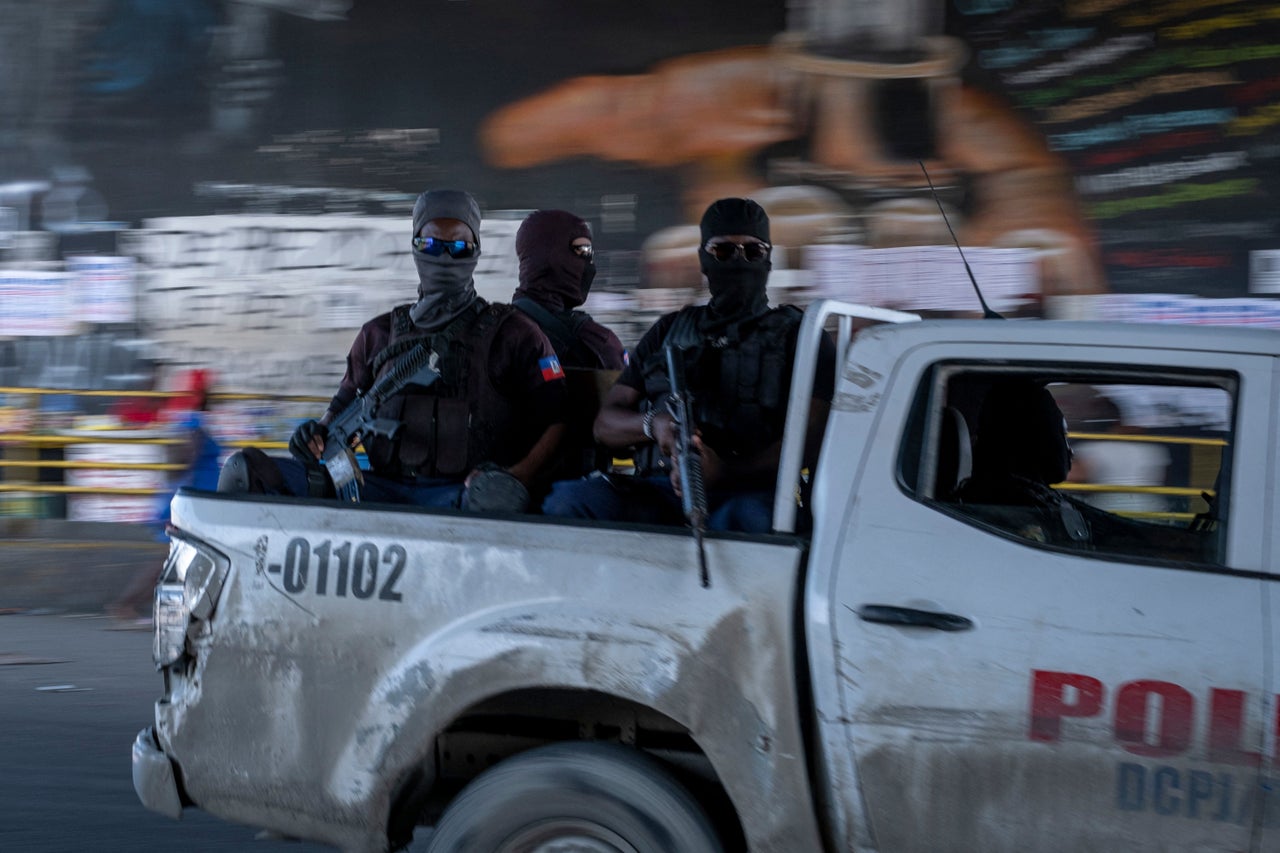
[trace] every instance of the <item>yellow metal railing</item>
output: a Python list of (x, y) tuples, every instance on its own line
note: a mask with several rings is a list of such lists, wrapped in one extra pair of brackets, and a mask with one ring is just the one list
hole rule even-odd
[[(80, 444), (164, 445), (179, 445), (185, 442), (180, 438), (139, 437), (100, 435), (87, 435), (67, 436), (32, 433), (0, 433), (0, 446), (7, 444), (38, 448), (59, 447)], [(288, 446), (286, 441), (269, 441), (245, 439), (219, 441), (219, 444), (226, 447), (239, 447), (284, 448)], [(127, 427), (116, 427), (111, 430), (118, 432), (129, 431)], [(41, 463), (47, 467), (58, 467), (52, 463)], [(116, 467), (113, 465), (104, 465), (100, 464), (95, 467)], [(144, 427), (136, 431), (145, 431)]]
[[(1213, 498), (1217, 494), (1212, 487), (1147, 486), (1143, 485), (1105, 484), (1082, 482), (1065, 482), (1054, 485), (1055, 489), (1085, 494), (1092, 493), (1147, 495), (1194, 499)], [(1194, 448), (1224, 448), (1228, 446), (1226, 439), (1140, 434), (1080, 432), (1070, 431), (1067, 438), (1072, 441), (1097, 441), (1176, 445)], [(1115, 509), (1107, 509), (1114, 514), (1139, 519), (1189, 522), (1199, 514), (1192, 512)]]
[(1073, 432), (1068, 432), (1069, 440), (1170, 444), (1193, 446), (1226, 447), (1227, 443), (1226, 439), (1152, 435), (1144, 434), (1095, 433), (1087, 432)]
[[(186, 396), (190, 392), (170, 391), (67, 389), (54, 389), (0, 386), (0, 393), (21, 396), (71, 396), (86, 397), (171, 399)], [(257, 394), (231, 392), (211, 392), (209, 396), (211, 402), (226, 401), (265, 401), (291, 403), (327, 403), (332, 398), (309, 395)]]
[[(93, 429), (78, 429), (76, 436), (60, 432), (0, 432), (0, 449), (41, 450), (88, 444), (150, 445), (173, 446), (185, 443), (182, 438), (149, 436), (139, 437), (119, 434), (128, 431), (127, 427), (112, 426), (98, 428), (103, 433), (95, 436)], [(170, 472), (180, 470), (182, 465), (164, 462), (131, 462), (104, 460), (20, 459), (2, 458), (0, 462), (0, 476), (6, 470), (74, 470), (147, 471)], [(134, 488), (100, 485), (87, 486), (35, 482), (0, 482), (0, 493), (15, 492), (42, 494), (93, 494), (127, 496), (155, 495), (167, 490), (162, 488)], [(1193, 499), (1215, 494), (1211, 488), (1167, 486), (1138, 486), (1067, 482), (1054, 486), (1061, 490), (1082, 493), (1111, 493), (1144, 494)], [(1227, 447), (1224, 439), (1106, 433), (1070, 432), (1067, 437), (1074, 441), (1136, 442), (1212, 448)], [(54, 395), (99, 398), (173, 398), (181, 396), (183, 392), (53, 389), (0, 386), (0, 394), (33, 397)], [(330, 398), (307, 395), (263, 394), (221, 392), (210, 394), (210, 402), (255, 402), (285, 404), (326, 404)], [(229, 449), (256, 447), (265, 450), (287, 449), (286, 440), (219, 439), (220, 446)], [(1122, 515), (1144, 518), (1189, 520), (1196, 515), (1190, 512), (1118, 511)], [(146, 431), (146, 426), (134, 431)]]
[[(10, 432), (0, 431), (0, 476), (0, 493), (19, 493), (37, 495), (59, 495), (150, 496), (168, 491), (163, 487), (139, 488), (104, 484), (77, 485), (36, 481), (40, 471), (80, 471), (91, 470), (129, 472), (150, 471), (167, 473), (182, 470), (184, 466), (176, 463), (83, 459), (36, 458), (35, 452), (82, 445), (175, 446), (185, 444), (185, 439), (172, 436), (132, 435), (128, 432), (156, 432), (154, 427), (110, 424), (74, 428), (63, 426), (45, 432), (28, 429)], [(171, 399), (184, 396), (184, 392), (134, 390), (60, 389), (0, 386), (0, 395), (29, 399), (50, 396), (122, 399)], [(325, 404), (331, 398), (308, 395), (262, 394), (219, 392), (208, 395), (212, 407), (220, 403), (253, 402), (277, 404)], [(248, 438), (221, 439), (218, 444), (229, 450), (253, 446), (266, 450), (285, 449), (286, 441)], [(20, 458), (10, 458), (16, 452)]]

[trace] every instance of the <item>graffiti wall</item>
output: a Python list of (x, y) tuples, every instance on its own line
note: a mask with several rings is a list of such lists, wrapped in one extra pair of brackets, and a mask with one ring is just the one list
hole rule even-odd
[[(343, 356), (362, 322), (416, 297), (416, 272), (404, 246), (408, 238), (400, 218), (332, 215), (235, 214), (148, 220), (124, 239), (128, 251), (139, 259), (138, 311), (148, 318), (150, 335), (166, 362), (181, 366), (218, 365), (221, 386), (273, 393), (327, 395), (336, 388), (345, 367)], [(487, 238), (476, 276), (479, 293), (493, 300), (509, 300), (514, 278), (514, 231), (520, 220), (487, 220), (483, 230)]]
[(1261, 283), (1250, 278), (1250, 252), (1274, 249), (1280, 241), (1276, 167), (1280, 152), (1280, 13), (1275, 4), (1192, 0), (1156, 3), (1115, 0), (1070, 0), (1064, 3), (1014, 3), (997, 0), (971, 0), (955, 4), (957, 28), (974, 51), (975, 67), (1007, 93), (1012, 103), (1040, 127), (1051, 148), (1067, 159), (1086, 212), (1098, 235), (1110, 290), (1121, 292), (1173, 292), (1225, 297), (1243, 295)]
[[(425, 187), (453, 185), (474, 191), (486, 210), (482, 291), (501, 299), (516, 285), (510, 234), (524, 212), (541, 207), (567, 207), (593, 222), (600, 269), (592, 306), (631, 344), (656, 313), (703, 295), (695, 258), (699, 212), (716, 196), (747, 193), (765, 204), (773, 219), (775, 296), (800, 301), (820, 294), (954, 314), (974, 311), (963, 266), (949, 251), (953, 230), (996, 299), (1014, 314), (1053, 315), (1093, 295), (1180, 294), (1189, 298), (1239, 298), (1276, 293), (1277, 182), (1280, 16), (1271, 4), (1241, 0), (880, 0), (745, 0), (734, 5), (457, 0), (0, 0), (0, 263), (65, 283), (66, 259), (86, 254), (135, 258), (139, 331), (181, 363), (209, 363), (255, 387), (303, 392), (332, 385), (358, 321), (412, 295), (416, 286), (406, 251), (411, 200)], [(13, 234), (52, 234), (48, 253), (19, 255)], [(45, 302), (29, 277), (9, 286)]]

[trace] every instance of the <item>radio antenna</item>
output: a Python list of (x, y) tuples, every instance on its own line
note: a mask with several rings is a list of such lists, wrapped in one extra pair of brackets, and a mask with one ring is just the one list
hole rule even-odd
[(962, 260), (964, 266), (983, 311), (983, 319), (1004, 319), (1002, 315), (992, 310), (985, 301), (975, 277), (965, 257), (959, 241), (951, 225), (938, 195), (925, 166), (922, 160), (917, 160), (920, 166), (944, 221)]

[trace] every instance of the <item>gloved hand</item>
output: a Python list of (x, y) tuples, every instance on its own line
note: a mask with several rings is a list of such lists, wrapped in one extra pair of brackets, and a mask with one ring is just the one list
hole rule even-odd
[(308, 445), (313, 437), (319, 437), (322, 441), (327, 440), (328, 434), (327, 427), (315, 419), (309, 419), (298, 426), (291, 437), (289, 443), (289, 449), (292, 456), (296, 459), (305, 463), (313, 463), (317, 462), (317, 456)]

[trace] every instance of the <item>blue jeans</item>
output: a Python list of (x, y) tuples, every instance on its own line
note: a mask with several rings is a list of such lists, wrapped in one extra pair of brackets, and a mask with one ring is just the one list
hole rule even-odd
[[(411, 483), (386, 478), (366, 470), (362, 472), (364, 481), (359, 493), (362, 501), (412, 505), (436, 508), (465, 508), (464, 484), (459, 480), (421, 478)], [(309, 495), (306, 468), (304, 464), (293, 458), (272, 457), (284, 480), (285, 489), (278, 493), (304, 497)]]
[[(640, 477), (595, 474), (583, 479), (556, 482), (542, 505), (542, 512), (548, 516), (677, 525), (684, 521), (680, 498), (676, 495), (667, 475)], [(765, 490), (742, 492), (709, 490), (707, 530), (767, 533), (772, 530), (773, 491)]]

